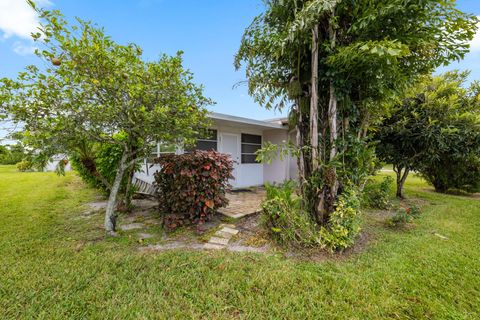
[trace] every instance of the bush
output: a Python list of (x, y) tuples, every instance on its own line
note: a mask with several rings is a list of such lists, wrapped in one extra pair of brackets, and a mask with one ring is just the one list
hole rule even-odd
[(437, 192), (445, 193), (449, 191), (453, 191), (458, 190), (470, 193), (480, 192), (480, 158), (476, 157), (473, 157), (465, 159), (457, 157), (452, 154), (443, 154), (437, 163), (431, 163), (418, 171), (426, 181), (434, 186)]
[(390, 196), (392, 192), (394, 179), (390, 176), (386, 176), (381, 183), (372, 180), (368, 181), (364, 188), (362, 195), (362, 205), (367, 208), (378, 209), (389, 209), (393, 206), (390, 200)]
[(302, 199), (294, 194), (295, 184), (291, 181), (279, 187), (266, 186), (267, 192), (267, 199), (262, 203), (263, 212), (262, 219), (263, 223), (268, 229), (274, 240), (283, 245), (289, 245), (309, 247), (318, 246), (328, 249), (332, 251), (345, 249), (353, 244), (355, 238), (358, 234), (360, 230), (360, 223), (359, 219), (360, 209), (360, 201), (357, 192), (353, 189), (346, 189), (340, 196), (336, 203), (336, 209), (330, 216), (327, 226), (318, 228), (315, 222), (311, 220), (310, 215), (301, 208)]
[(343, 250), (353, 245), (356, 237), (360, 231), (360, 200), (357, 191), (351, 187), (343, 191), (336, 203), (336, 209), (330, 216), (327, 228), (323, 227), (321, 228), (320, 233), (321, 241), (323, 246), (333, 251)]
[(408, 224), (413, 222), (413, 220), (419, 218), (421, 214), (421, 213), (420, 209), (416, 206), (410, 206), (412, 207), (404, 208), (400, 208), (395, 215), (391, 218), (387, 220), (387, 225), (394, 227), (404, 226)]
[(266, 184), (267, 198), (262, 204), (262, 222), (269, 232), (274, 240), (280, 244), (284, 245), (305, 246), (312, 246), (318, 244), (318, 233), (313, 222), (309, 214), (301, 210), (301, 198), (295, 195), (295, 191), (296, 185), (292, 180), (282, 185), (277, 187)]
[(164, 216), (167, 227), (172, 228), (188, 223), (202, 223), (215, 213), (218, 208), (225, 207), (228, 203), (226, 192), (230, 186), (227, 180), (232, 179), (233, 163), (229, 156), (213, 151), (196, 151), (191, 153), (180, 155), (166, 154), (155, 161), (162, 167), (155, 175), (155, 182), (158, 189), (159, 210)]
[(31, 170), (32, 168), (32, 163), (30, 161), (24, 160), (20, 162), (19, 162), (16, 164), (17, 170), (21, 172), (25, 172)]

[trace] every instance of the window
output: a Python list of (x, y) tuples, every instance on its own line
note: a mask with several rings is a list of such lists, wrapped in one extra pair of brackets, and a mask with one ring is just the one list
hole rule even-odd
[(177, 147), (175, 144), (167, 143), (160, 142), (153, 146), (150, 155), (147, 160), (148, 163), (155, 163), (155, 159), (159, 157), (163, 154), (175, 154), (177, 149)]
[(262, 137), (258, 135), (242, 134), (241, 137), (241, 163), (244, 164), (258, 163), (256, 160), (256, 151), (261, 150), (262, 142)]
[(187, 153), (195, 150), (212, 151), (212, 150), (217, 151), (218, 144), (218, 140), (217, 136), (218, 136), (217, 130), (208, 130), (205, 136), (199, 137), (196, 142), (196, 145), (192, 147), (186, 149)]

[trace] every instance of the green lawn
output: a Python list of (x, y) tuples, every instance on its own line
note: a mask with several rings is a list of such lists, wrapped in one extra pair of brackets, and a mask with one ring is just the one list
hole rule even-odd
[[(407, 196), (421, 198), (427, 202), (423, 216), (415, 222), (416, 228), (401, 231), (386, 228), (381, 224), (369, 222), (374, 238), (363, 252), (344, 258), (318, 263), (291, 260), (275, 255), (236, 254), (225, 252), (197, 252), (175, 251), (164, 253), (139, 253), (135, 241), (125, 236), (106, 240), (101, 229), (102, 218), (99, 214), (92, 220), (77, 218), (86, 208), (82, 205), (94, 197), (94, 192), (84, 187), (72, 173), (63, 178), (51, 173), (17, 173), (13, 167), (0, 167), (0, 319), (163, 319), (182, 318), (227, 319), (231, 318), (268, 319), (421, 319), (480, 319), (480, 199), (433, 194), (420, 179), (411, 178), (406, 185)], [(434, 232), (446, 236), (448, 241), (437, 237)]]

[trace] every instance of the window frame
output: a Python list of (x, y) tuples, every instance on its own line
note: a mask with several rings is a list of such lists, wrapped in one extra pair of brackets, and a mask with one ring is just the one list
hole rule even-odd
[[(186, 149), (185, 148), (184, 153), (187, 153), (199, 150), (200, 151), (218, 151), (219, 147), (219, 134), (217, 129), (208, 129), (209, 131), (214, 132), (214, 139), (197, 138), (196, 140), (195, 147), (191, 149)], [(215, 149), (210, 149), (206, 150), (202, 149), (198, 149), (198, 142), (204, 142), (215, 143)]]
[[(253, 146), (258, 146), (258, 148), (255, 152), (261, 149), (263, 144), (263, 135), (245, 133), (241, 133), (240, 140), (240, 160), (241, 164), (259, 164), (261, 163), (256, 160), (256, 153), (253, 153), (243, 152), (243, 147), (244, 145)], [(244, 136), (250, 136), (259, 137), (260, 139), (260, 143), (258, 143), (244, 142)], [(255, 156), (255, 160), (252, 162), (248, 161), (244, 161), (244, 156)]]

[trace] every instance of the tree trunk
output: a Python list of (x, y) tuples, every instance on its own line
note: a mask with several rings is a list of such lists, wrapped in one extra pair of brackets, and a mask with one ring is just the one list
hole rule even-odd
[(128, 177), (127, 184), (125, 188), (124, 202), (125, 208), (126, 208), (129, 213), (130, 211), (130, 210), (132, 202), (132, 192), (131, 192), (133, 176), (135, 172), (134, 167), (135, 166), (131, 166), (128, 170)]
[[(329, 102), (327, 114), (327, 121), (329, 129), (329, 151), (328, 155), (329, 159), (329, 164), (332, 165), (326, 175), (325, 187), (322, 192), (319, 208), (323, 223), (328, 223), (330, 213), (334, 211), (334, 205), (338, 194), (339, 184), (335, 165), (333, 165), (333, 161), (337, 154), (337, 149), (336, 144), (338, 136), (337, 119), (337, 111), (338, 99), (333, 80), (331, 78), (329, 88)], [(336, 47), (336, 33), (331, 20), (328, 30), (330, 41), (330, 45), (332, 52)], [(335, 12), (332, 12), (332, 19), (335, 15)]]
[(122, 157), (118, 166), (117, 171), (114, 182), (111, 188), (106, 210), (105, 217), (105, 223), (104, 221), (106, 231), (111, 234), (115, 232), (116, 228), (116, 214), (115, 212), (118, 194), (125, 172), (127, 168), (127, 163), (128, 155), (126, 150), (122, 156)]
[(312, 171), (314, 172), (318, 170), (320, 161), (318, 151), (319, 153), (318, 132), (318, 116), (319, 118), (318, 109), (319, 100), (318, 91), (318, 68), (319, 64), (318, 60), (319, 56), (318, 49), (318, 44), (319, 28), (316, 24), (312, 30), (312, 46), (311, 50), (312, 58), (312, 65), (311, 88), (310, 118), (310, 138), (312, 151)]
[(403, 188), (406, 180), (410, 171), (410, 169), (405, 167), (405, 171), (403, 171), (403, 167), (398, 167), (394, 166), (394, 170), (396, 173), (396, 182), (397, 186), (396, 191), (396, 197), (400, 199), (404, 199)]

